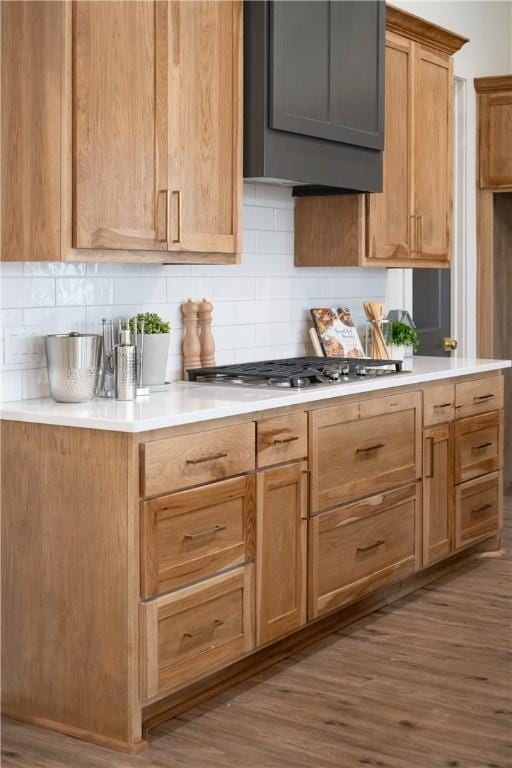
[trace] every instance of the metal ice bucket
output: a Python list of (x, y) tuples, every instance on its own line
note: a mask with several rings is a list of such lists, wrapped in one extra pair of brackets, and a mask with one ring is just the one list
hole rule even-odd
[(74, 332), (67, 334), (46, 335), (45, 344), (51, 396), (58, 402), (71, 402), (78, 403), (91, 401), (95, 394), (100, 366), (102, 343), (101, 336), (93, 334), (82, 334)]

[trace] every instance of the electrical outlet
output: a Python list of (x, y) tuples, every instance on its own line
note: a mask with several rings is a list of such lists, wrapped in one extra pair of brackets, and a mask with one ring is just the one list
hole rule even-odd
[(35, 326), (24, 326), (8, 327), (4, 328), (5, 343), (4, 356), (6, 365), (29, 365), (37, 367), (43, 363), (43, 336), (42, 327), (33, 325)]

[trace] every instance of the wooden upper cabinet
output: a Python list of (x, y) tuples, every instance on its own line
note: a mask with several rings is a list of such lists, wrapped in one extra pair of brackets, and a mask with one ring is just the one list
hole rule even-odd
[(367, 254), (371, 259), (409, 259), (413, 250), (412, 240), (414, 231), (412, 192), (412, 139), (413, 61), (411, 41), (389, 32), (386, 36), (386, 77), (385, 100), (386, 126), (383, 172), (385, 183), (385, 193), (376, 193), (367, 196)]
[(64, 43), (64, 4), (57, 2), (1, 2), (1, 216), (1, 259), (7, 261), (55, 261), (60, 259), (61, 120)]
[[(452, 56), (467, 40), (458, 35), (391, 6), (387, 6), (385, 136), (382, 192), (366, 195), (366, 206), (361, 206), (361, 195), (302, 198), (295, 212), (295, 262), (297, 266), (440, 267), (450, 265), (453, 173), (452, 168)], [(314, 247), (312, 231), (322, 232), (319, 247)], [(345, 222), (342, 227), (338, 221), (342, 216)]]
[(74, 201), (73, 220), (73, 243), (76, 248), (158, 250), (167, 250), (167, 218), (165, 211), (167, 180), (166, 90), (167, 8), (166, 3), (144, 2), (108, 2), (77, 2), (74, 7), (73, 26), (73, 111), (74, 133), (73, 164)]
[(237, 253), (241, 248), (242, 169), (242, 2), (202, 0), (169, 3), (169, 89), (168, 93), (169, 137), (169, 250), (228, 253)]
[(439, 262), (449, 262), (451, 253), (453, 165), (452, 158), (452, 96), (453, 80), (451, 59), (419, 45), (415, 47), (415, 68), (416, 72), (414, 130), (414, 164), (415, 260), (422, 259)]
[(480, 188), (512, 189), (512, 74), (508, 76), (481, 78), (475, 79), (475, 87), (479, 95), (479, 130), (480, 162)]
[(240, 250), (241, 163), (241, 2), (77, 2), (73, 20), (73, 105), (74, 127), (73, 171), (74, 183), (73, 244), (79, 248), (233, 254)]

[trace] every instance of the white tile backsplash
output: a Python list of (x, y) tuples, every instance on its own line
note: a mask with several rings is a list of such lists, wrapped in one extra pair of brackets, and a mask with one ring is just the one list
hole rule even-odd
[(0, 399), (9, 400), (48, 396), (46, 367), (6, 366), (2, 329), (12, 326), (40, 326), (44, 334), (75, 330), (99, 332), (102, 318), (129, 317), (140, 311), (156, 311), (171, 322), (172, 334), (168, 363), (168, 375), (171, 380), (181, 378), (181, 303), (190, 297), (197, 300), (207, 297), (214, 301), (213, 321), (217, 364), (223, 364), (311, 353), (307, 336), (310, 307), (349, 305), (358, 323), (363, 318), (362, 299), (386, 300), (387, 270), (324, 268), (295, 268), (293, 264), (293, 200), (290, 187), (249, 183), (244, 185), (244, 223), (242, 264), (238, 265), (178, 265), (99, 263), (5, 263), (0, 266), (2, 308), (0, 314)]

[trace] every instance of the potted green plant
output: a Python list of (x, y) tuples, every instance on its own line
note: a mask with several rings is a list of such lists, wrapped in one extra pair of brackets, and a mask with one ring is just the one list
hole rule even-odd
[(419, 341), (416, 329), (400, 321), (393, 321), (391, 325), (391, 334), (390, 355), (391, 359), (403, 361), (405, 356), (407, 347), (411, 347), (413, 352), (417, 351), (419, 347)]
[[(134, 332), (136, 319), (138, 335), (143, 333), (143, 357), (142, 386), (162, 385), (165, 381), (170, 337), (170, 323), (163, 320), (157, 313), (140, 313), (130, 321), (130, 329)], [(141, 345), (139, 341), (139, 349)]]

